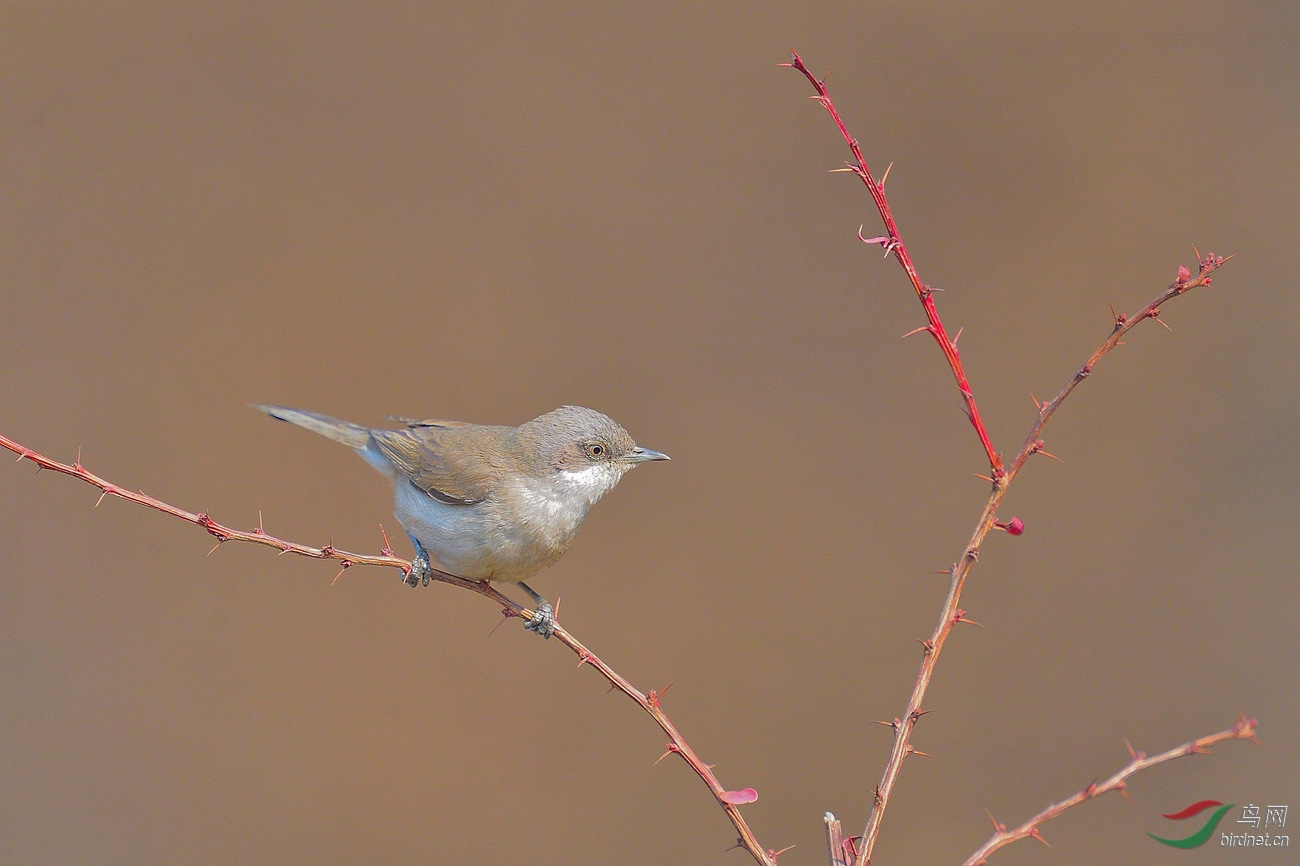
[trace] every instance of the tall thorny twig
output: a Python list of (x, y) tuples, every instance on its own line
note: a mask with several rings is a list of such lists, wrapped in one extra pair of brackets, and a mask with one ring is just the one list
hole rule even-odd
[(814, 97), (828, 112), (851, 150), (854, 159), (845, 165), (860, 178), (872, 196), (886, 230), (886, 235), (872, 238), (859, 237), (864, 243), (881, 245), (888, 254), (892, 253), (904, 271), (926, 313), (927, 325), (920, 329), (931, 334), (951, 367), (969, 419), (979, 438), (989, 463), (992, 476), (997, 479), (1003, 473), (1001, 457), (995, 449), (982, 419), (960, 357), (956, 338), (949, 337), (937, 310), (933, 288), (923, 283), (900, 234), (885, 194), (885, 177), (877, 181), (866, 163), (857, 141), (849, 132), (831, 99), (824, 80), (812, 75), (797, 53), (791, 52), (791, 62), (783, 65), (799, 70), (812, 83), (817, 92)]
[(1210, 274), (1227, 260), (1212, 253), (1198, 259), (1199, 274), (1193, 278), (1187, 268), (1180, 268), (1177, 279), (1135, 316), (1115, 315), (1112, 333), (1052, 400), (1038, 405), (1038, 415), (1016, 457), (1007, 466), (995, 449), (983, 423), (954, 339), (949, 339), (934, 301), (933, 290), (920, 279), (888, 204), (883, 179), (877, 181), (866, 162), (856, 139), (852, 136), (831, 99), (824, 79), (814, 76), (797, 53), (791, 52), (791, 62), (783, 64), (802, 73), (816, 90), (815, 98), (830, 115), (853, 155), (847, 167), (864, 183), (873, 199), (886, 230), (885, 236), (861, 239), (866, 243), (881, 245), (902, 266), (926, 313), (927, 325), (921, 328), (932, 335), (950, 365), (970, 420), (980, 440), (990, 466), (991, 491), (970, 538), (959, 559), (950, 567), (951, 583), (936, 626), (928, 640), (923, 641), (924, 657), (905, 712), (890, 724), (894, 732), (893, 744), (883, 774), (875, 789), (872, 808), (863, 834), (855, 842), (855, 866), (867, 866), (878, 837), (883, 817), (904, 760), (915, 751), (910, 742), (913, 729), (923, 714), (922, 703), (944, 644), (953, 627), (966, 617), (959, 604), (964, 583), (977, 558), (986, 535), (997, 527), (1019, 535), (1023, 525), (1017, 518), (1002, 524), (997, 519), (998, 509), (1011, 483), (1030, 456), (1043, 451), (1041, 433), (1059, 406), (1104, 356), (1121, 343), (1121, 338), (1141, 321), (1158, 318), (1161, 304), (1194, 288), (1211, 285)]

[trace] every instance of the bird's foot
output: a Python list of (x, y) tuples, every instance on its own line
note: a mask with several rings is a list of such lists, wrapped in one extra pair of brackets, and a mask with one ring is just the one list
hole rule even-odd
[(532, 631), (543, 637), (548, 639), (554, 634), (555, 622), (553, 607), (549, 602), (543, 601), (536, 608), (534, 615), (524, 626), (526, 630)]
[(405, 572), (403, 579), (406, 584), (413, 588), (422, 584), (427, 587), (430, 581), (431, 563), (425, 550), (416, 542), (417, 553), (412, 562), (410, 569)]
[(533, 600), (535, 604), (535, 611), (533, 616), (524, 626), (526, 630), (532, 631), (546, 639), (550, 638), (554, 633), (556, 625), (553, 605), (529, 587), (526, 583), (520, 582), (520, 586)]
[(407, 534), (416, 552), (410, 568), (403, 576), (403, 582), (413, 588), (419, 585), (428, 586), (430, 582), (432, 567), (428, 554), (422, 543), (408, 531)]

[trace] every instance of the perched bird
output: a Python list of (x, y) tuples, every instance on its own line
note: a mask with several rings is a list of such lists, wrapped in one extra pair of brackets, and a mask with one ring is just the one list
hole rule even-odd
[(535, 615), (524, 627), (549, 638), (554, 630), (553, 606), (524, 582), (557, 561), (570, 545), (589, 508), (638, 463), (670, 459), (663, 453), (639, 447), (622, 427), (604, 414), (582, 407), (564, 406), (517, 427), (481, 425), (450, 421), (390, 418), (406, 425), (403, 430), (374, 429), (313, 412), (278, 406), (254, 404), (256, 409), (349, 446), (395, 484), (395, 515), (414, 545), (416, 556), (404, 582), (428, 585), (431, 566), (466, 579), (517, 582), (537, 605)]

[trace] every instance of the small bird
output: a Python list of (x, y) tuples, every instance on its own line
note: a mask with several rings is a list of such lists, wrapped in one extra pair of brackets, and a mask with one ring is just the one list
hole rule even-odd
[(395, 515), (414, 545), (416, 556), (404, 579), (409, 586), (428, 585), (431, 567), (466, 579), (517, 582), (536, 604), (535, 614), (524, 627), (549, 639), (555, 629), (553, 606), (524, 582), (553, 564), (569, 547), (590, 506), (615, 487), (624, 474), (641, 462), (669, 460), (663, 453), (637, 446), (624, 428), (599, 411), (567, 405), (517, 427), (468, 424), (463, 422), (388, 417), (405, 425), (404, 430), (374, 429), (309, 411), (254, 403), (253, 408), (348, 446), (395, 484)]

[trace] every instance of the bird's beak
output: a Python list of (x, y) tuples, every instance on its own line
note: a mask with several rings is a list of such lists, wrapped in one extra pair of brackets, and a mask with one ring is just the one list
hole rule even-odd
[(624, 459), (630, 462), (635, 463), (653, 461), (664, 461), (671, 460), (669, 456), (661, 452), (650, 449), (635, 447)]

